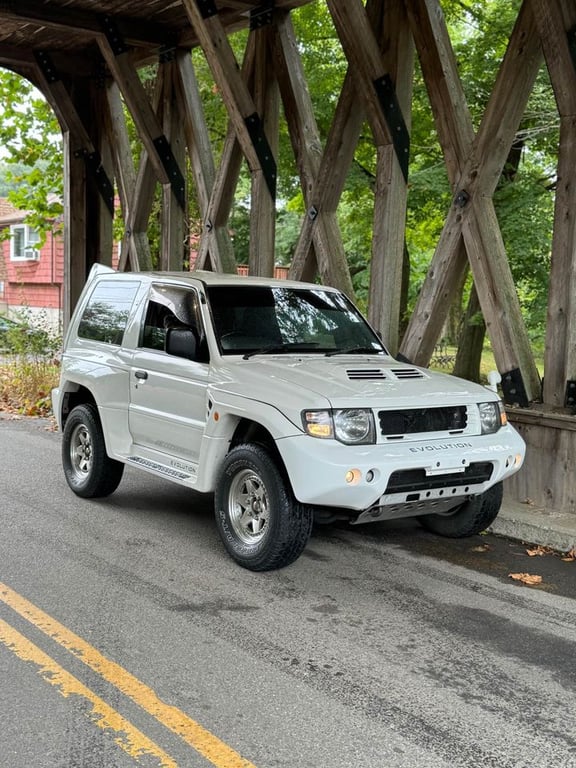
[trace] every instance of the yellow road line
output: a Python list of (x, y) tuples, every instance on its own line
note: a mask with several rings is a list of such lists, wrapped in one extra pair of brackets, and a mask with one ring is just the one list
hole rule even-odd
[(59, 665), (39, 648), (0, 618), (0, 642), (22, 660), (33, 663), (39, 667), (39, 672), (45, 681), (55, 686), (65, 698), (75, 694), (90, 702), (91, 708), (87, 714), (90, 720), (102, 729), (118, 733), (114, 741), (135, 760), (146, 755), (155, 757), (162, 768), (177, 768), (177, 763), (158, 746), (78, 680)]
[(256, 768), (254, 765), (198, 723), (177, 708), (162, 701), (155, 692), (122, 667), (104, 656), (88, 643), (4, 584), (0, 582), (0, 600), (66, 649), (146, 711), (212, 763), (217, 768)]

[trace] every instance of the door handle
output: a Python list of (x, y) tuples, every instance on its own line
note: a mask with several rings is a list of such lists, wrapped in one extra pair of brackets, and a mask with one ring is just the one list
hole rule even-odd
[(140, 380), (145, 380), (148, 378), (148, 374), (146, 371), (138, 370), (136, 371), (135, 372), (135, 377)]

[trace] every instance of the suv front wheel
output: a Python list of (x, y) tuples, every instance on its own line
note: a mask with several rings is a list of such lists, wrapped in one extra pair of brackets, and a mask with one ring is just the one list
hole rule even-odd
[(451, 538), (462, 538), (471, 536), (482, 532), (492, 523), (497, 516), (501, 506), (503, 495), (503, 483), (499, 482), (483, 493), (472, 497), (452, 511), (446, 514), (436, 514), (426, 515), (419, 518), (421, 525), (434, 533)]
[(124, 463), (108, 458), (101, 425), (96, 407), (91, 404), (84, 404), (75, 407), (70, 413), (66, 421), (63, 433), (62, 458), (65, 477), (70, 488), (76, 495), (86, 498), (104, 497), (112, 493), (119, 485), (124, 469)]
[(311, 533), (313, 521), (313, 512), (311, 508), (297, 502), (273, 459), (261, 445), (247, 444), (234, 447), (224, 460), (216, 487), (215, 500), (216, 523), (225, 547), (234, 560), (249, 570), (262, 571), (280, 568), (294, 562), (304, 549)]

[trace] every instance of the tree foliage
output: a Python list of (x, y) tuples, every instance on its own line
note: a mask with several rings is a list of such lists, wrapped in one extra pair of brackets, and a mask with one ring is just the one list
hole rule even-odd
[(16, 208), (28, 211), (26, 222), (41, 232), (55, 227), (62, 212), (63, 165), (62, 160), (62, 137), (56, 118), (50, 106), (30, 82), (12, 72), (0, 70), (0, 102), (3, 108), (0, 120), (0, 143), (4, 160), (0, 167), (0, 178), (7, 197)]

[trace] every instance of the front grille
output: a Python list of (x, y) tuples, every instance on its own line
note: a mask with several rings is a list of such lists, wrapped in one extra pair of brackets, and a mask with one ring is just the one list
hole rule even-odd
[(462, 472), (439, 475), (427, 476), (424, 469), (418, 469), (398, 470), (390, 476), (386, 492), (387, 494), (398, 493), (405, 493), (438, 489), (449, 487), (479, 484), (490, 480), (493, 472), (493, 464), (489, 462), (477, 462), (471, 464)]
[(467, 406), (453, 406), (451, 407), (429, 408), (382, 411), (378, 412), (381, 433), (383, 436), (445, 431), (452, 432), (461, 432), (467, 427)]

